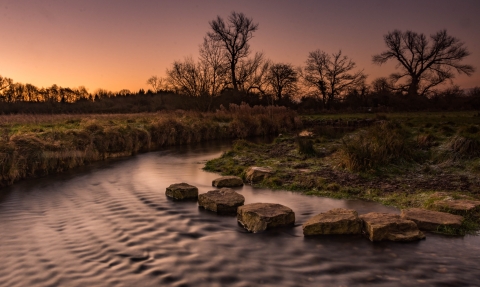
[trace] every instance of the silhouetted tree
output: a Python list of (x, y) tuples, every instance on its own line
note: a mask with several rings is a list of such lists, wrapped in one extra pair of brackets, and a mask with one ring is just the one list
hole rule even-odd
[(5, 89), (6, 89), (11, 85), (13, 84), (13, 80), (10, 78), (0, 76), (0, 92), (4, 90)]
[(183, 62), (177, 61), (174, 62), (171, 69), (167, 69), (167, 79), (172, 85), (176, 91), (191, 97), (198, 97), (205, 93), (205, 86), (204, 79), (200, 65), (196, 63), (191, 57), (187, 57)]
[(384, 36), (384, 41), (387, 46), (387, 50), (378, 55), (374, 55), (372, 59), (375, 64), (381, 65), (392, 59), (396, 60), (401, 71), (400, 73), (391, 74), (391, 78), (398, 83), (401, 79), (406, 78), (406, 82), (399, 86), (410, 95), (414, 96), (419, 95), (425, 95), (431, 88), (455, 77), (455, 71), (460, 74), (465, 74), (469, 76), (474, 72), (474, 67), (459, 63), (470, 54), (462, 41), (456, 38), (448, 35), (446, 30), (442, 30), (432, 35), (429, 40), (425, 35), (410, 31), (403, 32), (395, 29)]
[(148, 79), (146, 83), (152, 87), (152, 91), (153, 93), (157, 93), (164, 89), (165, 89), (165, 79), (162, 78), (155, 75)]
[(270, 61), (266, 60), (263, 53), (255, 53), (254, 57), (240, 60), (237, 66), (237, 78), (238, 90), (239, 90), (245, 93), (251, 93), (255, 91), (260, 92), (260, 94), (264, 94), (267, 87), (268, 82), (266, 77), (268, 72), (268, 69), (270, 65)]
[(237, 65), (241, 59), (248, 57), (250, 50), (249, 40), (253, 37), (253, 33), (258, 29), (258, 24), (254, 24), (252, 19), (247, 17), (242, 13), (232, 12), (226, 23), (219, 15), (216, 20), (209, 22), (212, 31), (207, 33), (207, 36), (212, 40), (221, 44), (223, 49), (224, 54), (228, 60), (231, 80), (234, 90), (239, 90), (238, 85), (236, 71), (237, 73)]
[(24, 101), (39, 101), (38, 94), (38, 90), (35, 86), (30, 84), (26, 84), (25, 87)]
[(279, 102), (281, 102), (284, 94), (291, 95), (297, 91), (298, 73), (291, 64), (278, 63), (270, 66), (268, 71), (267, 80), (271, 88), (275, 98)]
[(385, 94), (389, 92), (391, 88), (387, 78), (385, 77), (381, 77), (374, 79), (371, 83), (371, 87), (374, 93), (381, 94)]
[(306, 85), (314, 89), (314, 95), (321, 98), (323, 106), (329, 109), (336, 98), (348, 89), (364, 83), (366, 76), (363, 71), (351, 72), (356, 66), (356, 64), (346, 56), (342, 56), (341, 50), (338, 52), (330, 55), (320, 50), (315, 50), (317, 51), (310, 52), (303, 70), (303, 78)]
[(204, 37), (204, 40), (199, 50), (200, 58), (200, 67), (207, 83), (208, 87), (208, 92), (209, 96), (214, 97), (218, 96), (227, 86), (228, 82), (228, 61), (223, 52), (222, 51), (222, 43), (215, 41), (208, 37)]
[(132, 94), (130, 90), (126, 89), (124, 89), (120, 90), (117, 94), (119, 96), (127, 96)]

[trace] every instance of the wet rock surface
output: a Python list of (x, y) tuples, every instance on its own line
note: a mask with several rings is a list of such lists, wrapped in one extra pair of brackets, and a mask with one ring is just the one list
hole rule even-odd
[(410, 220), (404, 219), (399, 215), (395, 214), (371, 212), (363, 215), (358, 216), (363, 220), (363, 229), (371, 241), (382, 241), (386, 240), (391, 241), (413, 241), (425, 238), (425, 236), (418, 228), (415, 222)]
[(166, 188), (166, 195), (169, 197), (179, 200), (192, 199), (196, 199), (198, 196), (198, 188), (189, 184), (185, 183), (175, 183)]
[(224, 176), (213, 180), (211, 185), (219, 188), (226, 187), (239, 187), (243, 186), (243, 181), (240, 177), (234, 176)]
[(243, 205), (245, 200), (244, 196), (228, 188), (221, 188), (223, 189), (212, 190), (198, 196), (198, 205), (208, 210), (216, 212), (222, 214), (236, 214), (239, 206)]
[(417, 225), (420, 230), (433, 231), (437, 231), (440, 227), (458, 228), (462, 225), (463, 216), (455, 215), (448, 213), (428, 210), (417, 208), (411, 208), (407, 209), (401, 211), (401, 217), (405, 219), (414, 221)]
[(280, 204), (268, 203), (251, 203), (253, 204), (244, 205), (237, 208), (237, 219), (239, 223), (243, 225), (244, 228), (251, 232), (259, 232), (270, 228), (293, 225), (295, 221), (295, 215), (292, 209)]
[(341, 234), (361, 234), (362, 228), (362, 221), (359, 219), (357, 211), (350, 209), (337, 208), (328, 211), (325, 213), (321, 213), (311, 218), (306, 222), (302, 225), (304, 236), (314, 235)]
[(266, 167), (262, 167), (252, 166), (247, 169), (245, 175), (247, 181), (252, 183), (259, 182), (263, 180), (267, 177), (273, 174), (273, 170), (270, 168)]

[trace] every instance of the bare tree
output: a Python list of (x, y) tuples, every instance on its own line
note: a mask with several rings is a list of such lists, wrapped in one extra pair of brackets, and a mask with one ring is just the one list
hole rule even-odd
[(387, 78), (385, 77), (381, 77), (377, 78), (372, 81), (370, 86), (371, 86), (373, 92), (379, 94), (387, 93), (390, 92), (390, 85)]
[(255, 24), (251, 18), (247, 18), (243, 13), (232, 12), (226, 23), (219, 15), (216, 20), (209, 22), (212, 31), (207, 33), (207, 36), (214, 41), (221, 43), (224, 53), (228, 60), (231, 80), (234, 90), (238, 90), (236, 70), (239, 60), (248, 57), (250, 50), (249, 40), (253, 37), (253, 33), (258, 29), (258, 24)]
[(391, 75), (392, 80), (400, 84), (402, 78), (407, 80), (399, 87), (410, 95), (425, 95), (431, 88), (454, 78), (456, 72), (460, 74), (465, 74), (469, 76), (475, 71), (474, 67), (470, 65), (461, 64), (461, 61), (470, 54), (463, 42), (456, 38), (448, 35), (446, 30), (442, 30), (432, 35), (429, 40), (425, 35), (410, 31), (403, 32), (395, 29), (384, 36), (384, 41), (387, 46), (387, 50), (372, 57), (373, 63), (381, 65), (392, 59), (398, 61), (397, 66), (402, 71)]
[(266, 60), (263, 54), (257, 52), (253, 58), (243, 59), (238, 63), (237, 68), (237, 75), (238, 89), (243, 92), (248, 93), (255, 91), (260, 92), (260, 94), (265, 94), (267, 83), (266, 74), (267, 76), (269, 65), (270, 67), (270, 61)]
[(0, 96), (1, 96), (3, 101), (8, 102), (9, 100), (9, 95), (8, 91), (13, 84), (13, 80), (10, 78), (0, 76)]
[(278, 63), (271, 66), (268, 71), (267, 80), (274, 94), (275, 99), (280, 102), (285, 94), (290, 95), (294, 94), (297, 90), (298, 74), (294, 67), (290, 64)]
[(227, 69), (228, 71), (228, 62), (225, 56), (222, 51), (222, 46), (220, 42), (214, 41), (210, 37), (205, 37), (203, 42), (199, 49), (201, 69), (202, 69), (208, 83), (209, 96), (213, 97), (218, 96), (221, 92), (227, 86), (228, 82)]
[(341, 50), (338, 52), (330, 55), (320, 50), (315, 50), (317, 51), (310, 52), (306, 62), (306, 65), (302, 71), (303, 75), (304, 83), (308, 86), (314, 89), (314, 95), (321, 98), (324, 107), (328, 109), (330, 108), (332, 103), (344, 92), (348, 89), (363, 84), (367, 76), (361, 71), (351, 73), (352, 70), (356, 68), (356, 64), (346, 56), (342, 56)]
[(172, 68), (167, 70), (168, 82), (175, 88), (177, 92), (180, 92), (188, 96), (195, 97), (201, 96), (205, 92), (206, 88), (206, 84), (204, 82), (204, 78), (202, 74), (202, 70), (198, 64), (190, 57), (187, 57), (183, 62), (175, 61)]
[(133, 93), (128, 89), (123, 89), (121, 90), (116, 93), (118, 97), (119, 96), (125, 96), (130, 95)]
[(155, 93), (157, 93), (164, 89), (165, 85), (165, 79), (162, 78), (155, 75), (148, 79), (146, 83), (152, 87), (152, 91)]
[(27, 101), (38, 101), (38, 88), (31, 84), (26, 84), (25, 87), (24, 96), (24, 100)]
[(207, 111), (210, 110), (214, 97), (220, 95), (222, 84), (221, 78), (215, 78), (220, 75), (214, 73), (213, 67), (203, 61), (195, 62), (191, 57), (187, 57), (183, 62), (175, 61), (172, 68), (167, 70), (167, 80), (176, 91), (188, 96), (193, 97), (192, 102), (197, 105), (198, 109)]

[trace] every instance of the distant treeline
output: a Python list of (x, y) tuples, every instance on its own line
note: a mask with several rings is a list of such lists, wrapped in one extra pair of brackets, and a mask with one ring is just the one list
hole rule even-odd
[[(271, 105), (284, 106), (302, 112), (314, 112), (324, 109), (322, 101), (315, 97), (305, 96), (298, 98), (286, 94), (281, 100), (272, 103), (270, 98), (260, 93), (236, 91), (227, 89), (216, 97), (206, 96), (190, 96), (177, 92), (165, 90), (160, 90), (156, 92), (140, 90), (136, 92), (132, 92), (125, 90), (115, 93), (104, 90), (99, 90), (92, 94), (87, 92), (85, 88), (72, 89), (55, 86), (39, 89), (31, 84), (12, 83), (9, 87), (0, 91), (0, 114), (55, 114), (68, 113), (72, 114), (99, 113), (128, 113), (155, 112), (165, 110), (178, 110), (215, 111), (222, 106), (227, 107), (230, 103), (235, 104), (247, 103), (251, 106), (266, 106)], [(342, 97), (336, 98), (331, 104), (331, 111), (343, 110), (356, 111), (404, 111), (427, 110), (480, 110), (480, 86), (466, 91), (456, 86), (437, 92), (432, 93), (428, 96), (411, 96), (398, 92), (394, 92), (377, 82), (370, 86), (351, 90)]]

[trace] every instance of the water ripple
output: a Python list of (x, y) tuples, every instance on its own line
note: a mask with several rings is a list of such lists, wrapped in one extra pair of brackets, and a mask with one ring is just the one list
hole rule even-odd
[(237, 222), (235, 216), (221, 216), (201, 208), (194, 202), (180, 202), (167, 199), (164, 193), (170, 183), (185, 182), (196, 185), (202, 194), (213, 188), (209, 184), (218, 175), (203, 172), (201, 162), (220, 155), (229, 145), (209, 145), (173, 148), (167, 152), (149, 153), (131, 158), (100, 163), (83, 170), (46, 178), (25, 181), (5, 190), (0, 203), (0, 286), (412, 286), (422, 284), (428, 286), (480, 286), (480, 239), (474, 236), (459, 238), (428, 234), (427, 240), (408, 244), (385, 242), (373, 244), (361, 236), (334, 236), (303, 238), (301, 224), (313, 215), (337, 207), (356, 208), (360, 214), (372, 211), (393, 212), (397, 210), (372, 203), (308, 197), (295, 193), (257, 189), (246, 186), (236, 190), (245, 196), (246, 203), (261, 202), (275, 202), (289, 206), (296, 212), (297, 222), (295, 226), (256, 234), (246, 232)]

